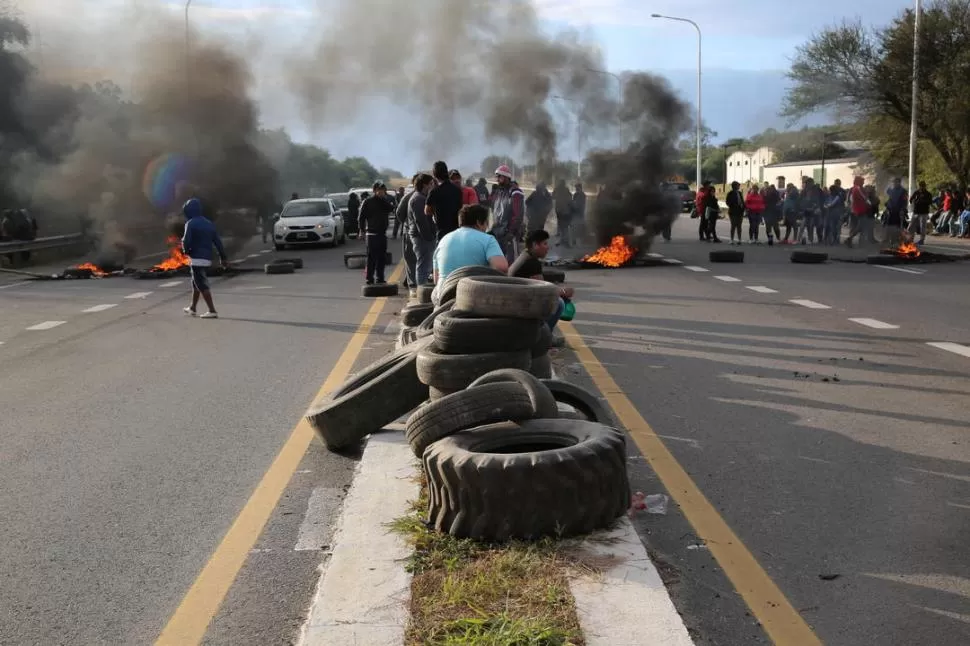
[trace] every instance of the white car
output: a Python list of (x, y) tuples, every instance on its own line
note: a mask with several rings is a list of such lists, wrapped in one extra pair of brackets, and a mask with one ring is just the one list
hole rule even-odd
[(330, 199), (318, 198), (292, 200), (287, 203), (274, 225), (274, 245), (277, 251), (289, 246), (319, 244), (334, 246), (346, 243), (346, 235), (343, 217)]

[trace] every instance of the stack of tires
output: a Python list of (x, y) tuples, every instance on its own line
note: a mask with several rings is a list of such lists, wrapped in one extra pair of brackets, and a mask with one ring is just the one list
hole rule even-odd
[(583, 401), (596, 401), (592, 395), (562, 382), (542, 382), (523, 370), (505, 369), (484, 374), (463, 390), (434, 400), (416, 410), (406, 422), (406, 436), (415, 455), (421, 458), (429, 489), (428, 524), (437, 530), (459, 537), (490, 541), (578, 535), (607, 527), (630, 508), (630, 495), (623, 433), (593, 419), (560, 419), (556, 397), (562, 386)]
[[(558, 290), (551, 284), (536, 280), (499, 276), (479, 276), (463, 277), (456, 282), (454, 306), (437, 314), (432, 324), (433, 342), (418, 353), (417, 370), (419, 379), (429, 387), (432, 400), (464, 389), (481, 376), (494, 370), (511, 368), (527, 371), (533, 369), (533, 357), (546, 359), (551, 337), (545, 321), (556, 312), (558, 304)], [(550, 369), (547, 363), (541, 366), (541, 377), (548, 378)]]

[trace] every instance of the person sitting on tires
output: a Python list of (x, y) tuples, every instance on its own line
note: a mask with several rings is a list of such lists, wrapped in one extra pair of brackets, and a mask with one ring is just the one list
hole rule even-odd
[(440, 286), (451, 272), (465, 266), (489, 266), (502, 273), (508, 273), (509, 264), (501, 247), (496, 238), (486, 232), (489, 216), (488, 209), (477, 204), (462, 207), (458, 215), (459, 228), (441, 238), (433, 257), (433, 273), (435, 286)]
[[(510, 267), (508, 271), (508, 276), (540, 280), (544, 280), (542, 266), (542, 260), (548, 255), (550, 235), (544, 230), (535, 230), (526, 235), (526, 248)], [(574, 289), (567, 287), (559, 287), (559, 303), (555, 314), (546, 321), (551, 331), (555, 329), (565, 308), (565, 299), (571, 299), (574, 294)]]

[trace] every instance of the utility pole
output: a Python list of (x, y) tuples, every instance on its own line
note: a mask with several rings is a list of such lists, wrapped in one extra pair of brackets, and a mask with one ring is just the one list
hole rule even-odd
[(909, 148), (908, 177), (907, 189), (911, 196), (915, 188), (916, 172), (917, 138), (917, 120), (919, 96), (919, 57), (921, 0), (916, 0), (916, 7), (914, 17), (913, 73), (912, 78), (911, 121)]

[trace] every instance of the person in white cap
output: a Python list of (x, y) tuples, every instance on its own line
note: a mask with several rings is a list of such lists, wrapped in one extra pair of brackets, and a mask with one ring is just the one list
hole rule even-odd
[(509, 263), (513, 263), (518, 255), (517, 243), (521, 238), (525, 207), (525, 195), (513, 178), (511, 171), (508, 166), (503, 164), (498, 167), (495, 172), (497, 186), (493, 190), (491, 196), (493, 225), (490, 232), (498, 241)]

